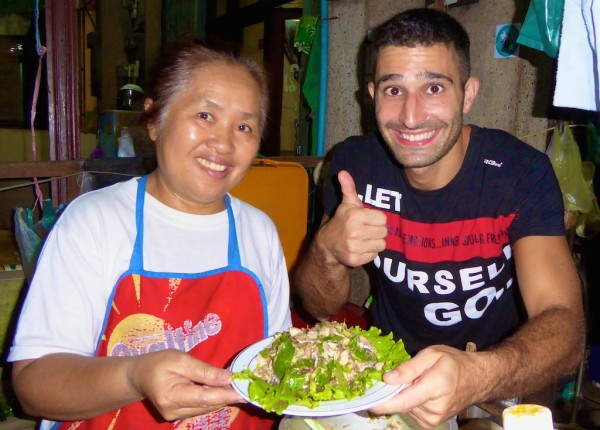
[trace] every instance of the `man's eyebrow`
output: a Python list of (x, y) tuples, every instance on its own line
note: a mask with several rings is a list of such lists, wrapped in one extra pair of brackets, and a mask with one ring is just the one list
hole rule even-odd
[[(419, 79), (436, 80), (443, 80), (453, 84), (453, 79), (444, 74), (435, 72), (427, 71), (423, 71), (425, 72), (420, 72), (415, 76)], [(376, 84), (378, 85), (385, 82), (404, 80), (404, 75), (400, 74), (387, 74), (383, 75), (377, 79)]]
[(384, 82), (400, 80), (404, 79), (402, 74), (387, 74), (381, 76), (377, 79), (375, 83), (378, 85)]
[(420, 78), (429, 79), (433, 79), (444, 80), (450, 83), (454, 83), (453, 82), (452, 78), (444, 74), (435, 72), (425, 71), (426, 72), (421, 72), (416, 75)]

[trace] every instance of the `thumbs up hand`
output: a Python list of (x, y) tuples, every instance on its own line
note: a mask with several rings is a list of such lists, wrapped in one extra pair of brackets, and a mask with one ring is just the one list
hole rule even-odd
[(338, 174), (338, 180), (341, 186), (342, 194), (343, 192), (342, 204), (348, 204), (355, 207), (359, 208), (363, 208), (363, 204), (358, 195), (356, 191), (355, 184), (353, 179), (351, 175), (346, 171), (340, 171)]
[(351, 267), (359, 266), (374, 260), (379, 252), (383, 251), (386, 245), (385, 241), (388, 231), (386, 224), (387, 219), (385, 214), (377, 210), (365, 208), (356, 191), (354, 180), (348, 172), (340, 170), (338, 177), (343, 195), (341, 203), (336, 210), (335, 215), (324, 224), (321, 233), (320, 241), (330, 254), (338, 262)]

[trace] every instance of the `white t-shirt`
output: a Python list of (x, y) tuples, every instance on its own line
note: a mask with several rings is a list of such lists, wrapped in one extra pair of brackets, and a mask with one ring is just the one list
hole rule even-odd
[[(119, 277), (128, 269), (136, 236), (135, 213), (137, 178), (84, 194), (69, 204), (53, 228), (43, 247), (34, 276), (19, 319), (13, 345), (10, 350), (8, 361), (38, 358), (51, 353), (71, 353), (93, 356), (97, 344), (110, 295)], [(144, 213), (144, 270), (161, 272), (198, 273), (227, 266), (228, 224), (227, 211), (216, 214), (200, 216), (180, 212), (166, 206), (146, 193)], [(263, 286), (267, 305), (269, 335), (288, 329), (291, 325), (289, 302), (289, 282), (286, 264), (275, 225), (266, 214), (230, 195), (235, 220), (242, 265), (256, 274)]]

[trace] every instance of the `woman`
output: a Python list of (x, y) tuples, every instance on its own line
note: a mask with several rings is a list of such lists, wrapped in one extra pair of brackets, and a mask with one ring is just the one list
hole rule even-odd
[(41, 428), (49, 428), (57, 420), (56, 428), (152, 428), (237, 429), (270, 428), (273, 421), (249, 405), (235, 405), (243, 400), (230, 388), (231, 373), (226, 369), (233, 357), (244, 347), (290, 326), (289, 285), (285, 261), (274, 224), (265, 214), (226, 193), (242, 179), (257, 154), (267, 112), (267, 88), (261, 68), (242, 55), (188, 42), (175, 45), (164, 57), (145, 105), (145, 122), (156, 147), (158, 168), (150, 174), (83, 195), (69, 205), (51, 232), (44, 247), (18, 325), (9, 360), (14, 362), (12, 383), (25, 412), (45, 419)]

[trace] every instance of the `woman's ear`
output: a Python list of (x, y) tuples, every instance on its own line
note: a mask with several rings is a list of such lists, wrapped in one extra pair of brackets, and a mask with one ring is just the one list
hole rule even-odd
[[(147, 125), (148, 132), (149, 136), (152, 141), (156, 141), (157, 136), (157, 132), (155, 123), (153, 122), (148, 122)], [(153, 104), (153, 100), (150, 98), (146, 98), (144, 102), (144, 111), (148, 113), (151, 109)]]
[(153, 104), (153, 100), (150, 98), (145, 98), (144, 103), (144, 111), (147, 112), (150, 110)]

